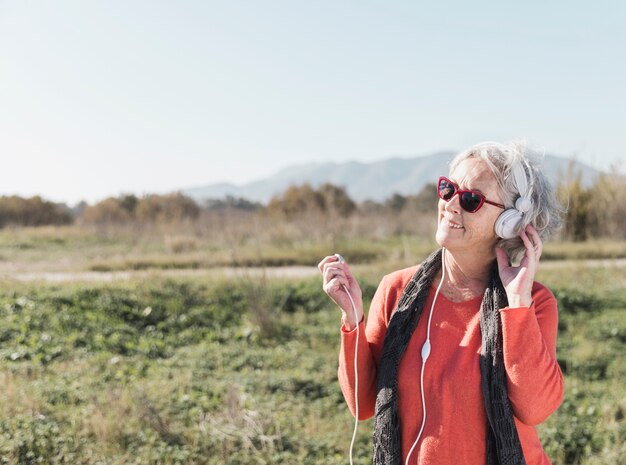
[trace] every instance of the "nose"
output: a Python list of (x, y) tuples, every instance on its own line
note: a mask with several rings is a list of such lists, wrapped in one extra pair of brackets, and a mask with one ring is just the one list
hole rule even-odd
[(460, 200), (459, 195), (455, 194), (449, 201), (445, 202), (444, 200), (444, 209), (449, 212), (452, 213), (457, 214), (457, 215), (461, 213), (462, 209), (460, 206)]

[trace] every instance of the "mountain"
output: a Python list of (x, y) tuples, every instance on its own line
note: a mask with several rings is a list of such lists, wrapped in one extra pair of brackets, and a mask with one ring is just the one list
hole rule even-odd
[[(333, 163), (312, 163), (287, 167), (264, 179), (242, 185), (226, 183), (213, 184), (205, 186), (182, 189), (182, 192), (200, 202), (209, 199), (223, 198), (227, 196), (240, 197), (266, 204), (273, 196), (281, 193), (290, 185), (308, 183), (315, 187), (327, 182), (344, 187), (352, 199), (359, 202), (369, 199), (379, 201), (383, 201), (396, 193), (407, 195), (418, 193), (428, 182), (435, 183), (438, 176), (448, 173), (448, 164), (457, 152), (443, 151), (431, 155), (408, 158), (395, 157), (370, 163), (357, 162)], [(544, 162), (545, 173), (554, 182), (571, 172), (572, 167), (574, 173), (581, 173), (583, 185), (590, 185), (600, 173), (592, 167), (576, 161), (551, 155), (545, 155)]]

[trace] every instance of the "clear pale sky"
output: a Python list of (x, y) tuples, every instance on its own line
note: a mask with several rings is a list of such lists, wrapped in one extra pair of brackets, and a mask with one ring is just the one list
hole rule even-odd
[(0, 1), (0, 195), (40, 195), (55, 201), (97, 200), (124, 192), (161, 192), (222, 181), (244, 183), (267, 176), (285, 166), (316, 161), (380, 160), (393, 155), (412, 156), (443, 150), (459, 150), (480, 141), (525, 138), (534, 146), (556, 155), (569, 156), (607, 171), (613, 163), (624, 169), (626, 139), (626, 8), (621, 1), (434, 2), (416, 1), (111, 1)]

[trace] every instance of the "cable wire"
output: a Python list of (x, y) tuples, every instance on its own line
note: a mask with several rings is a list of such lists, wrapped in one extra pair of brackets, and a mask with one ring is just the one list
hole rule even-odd
[(418, 435), (408, 453), (405, 461), (405, 465), (408, 465), (410, 457), (422, 434), (425, 426), (426, 418), (426, 409), (424, 389), (424, 377), (425, 365), (431, 351), (430, 334), (430, 329), (434, 307), (445, 277), (445, 264), (444, 260), (445, 249), (442, 249), (442, 276), (439, 284), (436, 290), (431, 307), (427, 327), (427, 337), (422, 349), (422, 363), (420, 379), (420, 387), (423, 415), (421, 427)]
[(353, 465), (353, 449), (356, 437), (358, 427), (359, 415), (358, 386), (358, 354), (359, 332), (360, 321), (358, 323), (358, 317), (354, 301), (350, 293), (345, 285), (342, 285), (350, 300), (353, 309), (356, 327), (356, 336), (355, 349), (354, 362), (355, 384), (354, 390), (355, 394), (355, 424), (352, 439), (350, 445), (349, 455), (350, 465)]

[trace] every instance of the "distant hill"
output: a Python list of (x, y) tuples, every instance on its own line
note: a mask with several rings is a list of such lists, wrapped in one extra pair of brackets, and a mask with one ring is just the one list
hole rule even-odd
[[(449, 163), (457, 152), (443, 151), (431, 155), (408, 158), (396, 157), (374, 162), (312, 163), (287, 167), (264, 179), (241, 185), (225, 183), (182, 189), (183, 193), (201, 202), (207, 199), (221, 198), (228, 196), (241, 197), (266, 204), (273, 196), (282, 193), (289, 185), (309, 183), (314, 187), (326, 182), (344, 187), (352, 199), (360, 202), (369, 199), (379, 201), (383, 201), (396, 193), (407, 195), (418, 193), (428, 182), (435, 182), (439, 175), (447, 174)], [(591, 185), (600, 172), (587, 165), (568, 159), (546, 154), (544, 161), (545, 172), (555, 183), (558, 178), (567, 174), (571, 163), (574, 163), (574, 170), (581, 173), (584, 185)]]

